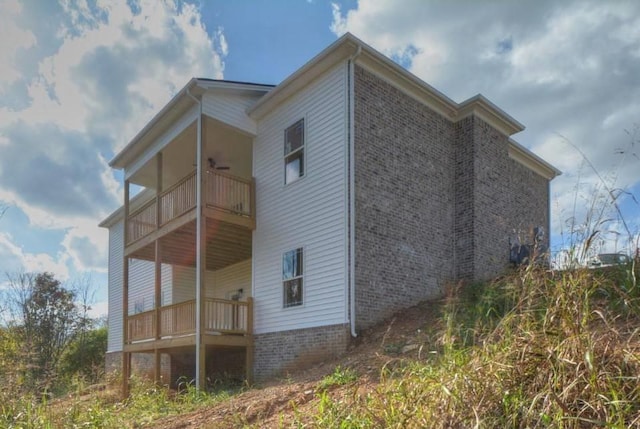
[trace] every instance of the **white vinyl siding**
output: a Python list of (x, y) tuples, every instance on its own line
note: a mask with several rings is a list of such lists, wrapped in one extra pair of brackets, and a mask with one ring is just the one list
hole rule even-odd
[[(123, 221), (120, 220), (109, 228), (108, 315), (108, 339), (107, 352), (122, 351), (123, 333), (123, 261), (124, 250), (123, 241)], [(141, 312), (153, 309), (154, 291), (154, 263), (149, 261), (130, 259), (129, 266), (129, 314), (134, 314), (138, 302)], [(161, 267), (161, 305), (169, 305), (172, 301), (172, 266), (164, 263)]]
[(110, 352), (122, 351), (123, 341), (123, 311), (122, 307), (123, 279), (123, 257), (124, 239), (123, 234), (124, 230), (123, 225), (123, 221), (121, 220), (109, 228), (109, 244), (108, 267), (108, 340), (107, 351)]
[(261, 96), (256, 95), (254, 96), (235, 94), (221, 91), (219, 92), (208, 92), (203, 95), (202, 100), (202, 105), (203, 113), (209, 116), (252, 135), (256, 135), (256, 126), (255, 121), (248, 117), (246, 113), (247, 108), (254, 104)]
[[(254, 174), (256, 178), (257, 224), (254, 234), (254, 262), (255, 334), (346, 323), (347, 319), (346, 306), (347, 275), (345, 270), (346, 246), (346, 206), (347, 88), (347, 69), (344, 61), (321, 76), (258, 122), (258, 134), (254, 141)], [(302, 117), (305, 121), (305, 177), (285, 186), (283, 182), (283, 131)], [(299, 306), (283, 309), (282, 254), (295, 248), (304, 248), (304, 303)]]
[[(251, 259), (238, 263), (216, 271), (206, 271), (205, 276), (205, 293), (206, 297), (211, 298), (228, 299), (230, 295), (234, 293), (239, 289), (243, 289), (242, 300), (251, 295)], [(176, 303), (195, 299), (195, 268), (191, 267), (176, 267), (174, 270), (173, 292)]]
[[(129, 315), (154, 309), (155, 281), (155, 263), (151, 261), (135, 259), (130, 259), (129, 266)], [(172, 269), (171, 265), (161, 264), (161, 301), (160, 305), (169, 305), (172, 301)]]

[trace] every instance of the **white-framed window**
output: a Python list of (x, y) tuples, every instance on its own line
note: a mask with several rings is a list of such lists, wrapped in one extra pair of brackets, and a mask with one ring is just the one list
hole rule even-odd
[(285, 308), (303, 305), (303, 248), (298, 248), (287, 252), (283, 256), (283, 307)]
[(304, 118), (299, 120), (285, 130), (284, 149), (285, 179), (285, 184), (291, 183), (304, 176), (305, 169), (304, 152), (305, 139), (304, 132)]

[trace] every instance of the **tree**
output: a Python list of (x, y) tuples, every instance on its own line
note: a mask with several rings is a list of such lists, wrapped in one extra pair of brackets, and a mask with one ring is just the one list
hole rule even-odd
[(22, 356), (27, 364), (24, 376), (26, 387), (32, 389), (51, 389), (57, 374), (57, 368), (64, 350), (74, 337), (82, 322), (82, 316), (75, 302), (75, 293), (64, 288), (59, 281), (55, 279), (51, 273), (42, 273), (38, 274), (21, 274), (10, 278), (11, 298), (12, 308), (15, 314), (14, 320), (21, 335)]
[(107, 326), (103, 326), (89, 330), (84, 334), (78, 336), (72, 340), (61, 358), (60, 367), (60, 374), (68, 379), (75, 375), (79, 375), (86, 381), (92, 383), (98, 382), (103, 372), (107, 345)]

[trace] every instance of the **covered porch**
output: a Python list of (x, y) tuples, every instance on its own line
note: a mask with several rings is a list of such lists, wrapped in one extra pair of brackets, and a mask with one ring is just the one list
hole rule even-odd
[[(251, 381), (253, 353), (252, 321), (253, 307), (250, 278), (252, 250), (252, 231), (255, 227), (255, 184), (252, 176), (252, 137), (210, 117), (200, 114), (196, 119), (155, 152), (142, 157), (136, 168), (125, 173), (123, 310), (123, 391), (127, 393), (132, 353), (155, 354), (154, 379), (160, 380), (161, 354), (178, 355), (178, 350), (194, 350), (180, 356), (193, 356), (196, 387), (204, 387), (207, 362), (225, 349), (244, 350), (247, 381)], [(145, 188), (144, 200), (132, 205), (130, 195), (133, 184)], [(141, 262), (154, 269), (146, 276), (134, 271), (131, 266)]]

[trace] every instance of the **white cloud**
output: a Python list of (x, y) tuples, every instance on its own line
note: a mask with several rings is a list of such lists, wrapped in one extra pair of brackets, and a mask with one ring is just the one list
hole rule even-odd
[[(337, 36), (349, 31), (410, 69), (415, 74), (455, 100), (460, 101), (480, 92), (528, 127), (514, 138), (560, 168), (564, 174), (552, 182), (552, 196), (556, 196), (558, 210), (553, 216), (553, 231), (558, 234), (567, 213), (574, 214), (573, 203), (576, 196), (580, 203), (578, 215), (584, 216), (594, 186), (602, 186), (602, 181), (584, 161), (581, 151), (609, 186), (630, 189), (640, 181), (640, 159), (630, 153), (640, 154), (640, 140), (625, 133), (640, 122), (640, 3), (633, 1), (604, 2), (575, 0), (560, 3), (542, 0), (534, 2), (445, 2), (408, 0), (400, 7), (392, 0), (361, 0), (354, 9), (344, 11), (334, 4), (332, 30)], [(628, 152), (620, 155), (620, 147)]]
[(15, 20), (22, 14), (22, 5), (16, 0), (3, 0), (0, 4), (0, 94), (3, 89), (3, 87), (13, 82), (19, 78), (21, 74), (15, 63), (17, 51), (27, 49), (35, 45), (36, 41), (35, 37), (31, 31), (19, 27)]
[(108, 301), (100, 301), (90, 305), (90, 309), (88, 313), (90, 318), (97, 319), (102, 318), (108, 315)]
[(58, 254), (55, 258), (46, 253), (32, 253), (26, 252), (19, 246), (14, 243), (10, 235), (4, 233), (0, 233), (0, 256), (7, 266), (7, 261), (10, 261), (15, 271), (36, 272), (51, 272), (57, 280), (66, 281), (69, 277), (69, 271), (66, 262), (66, 256), (63, 254)]
[[(0, 98), (0, 199), (26, 214), (29, 227), (64, 231), (60, 254), (55, 257), (25, 252), (6, 235), (2, 235), (2, 252), (27, 270), (48, 270), (63, 278), (69, 278), (69, 269), (80, 272), (102, 272), (106, 269), (107, 232), (97, 227), (97, 223), (120, 204), (122, 191), (107, 163), (188, 80), (195, 76), (223, 78), (224, 60), (229, 48), (221, 27), (208, 33), (196, 5), (184, 2), (145, 0), (134, 1), (118, 0), (66, 0), (46, 6), (56, 10), (46, 14), (33, 13), (40, 6), (0, 0), (0, 93), (5, 85), (12, 84), (12, 95), (22, 94), (20, 101), (8, 103)], [(40, 45), (48, 47), (30, 52), (30, 69), (21, 69), (17, 56), (23, 51)], [(32, 27), (20, 27), (20, 22), (28, 22)], [(41, 58), (32, 58), (38, 52)]]

